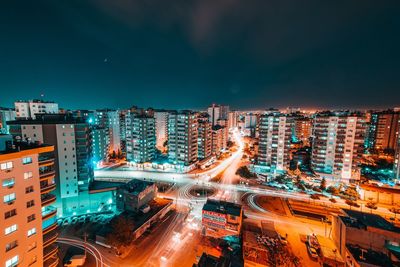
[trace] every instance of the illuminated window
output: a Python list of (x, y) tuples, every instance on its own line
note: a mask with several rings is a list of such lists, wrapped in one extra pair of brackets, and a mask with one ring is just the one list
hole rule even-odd
[(31, 172), (25, 172), (24, 175), (24, 179), (29, 179), (33, 177), (33, 173)]
[(17, 225), (15, 224), (11, 226), (10, 226), (5, 229), (5, 235), (7, 235), (16, 231), (17, 229)]
[(22, 160), (23, 164), (26, 165), (24, 164), (28, 164), (32, 163), (32, 158), (30, 157), (24, 157)]
[(6, 178), (8, 179), (3, 179), (2, 182), (2, 186), (5, 187), (12, 187), (15, 183), (15, 178)]
[(31, 228), (33, 229), (28, 230), (27, 234), (28, 236), (29, 237), (35, 234), (36, 234), (36, 228)]
[(4, 203), (8, 203), (14, 201), (16, 199), (16, 195), (15, 193), (11, 193), (11, 194), (6, 195), (3, 197), (3, 201)]
[(13, 168), (13, 162), (8, 162), (4, 163), (1, 163), (1, 170), (9, 170)]
[(19, 259), (17, 254), (16, 256), (15, 256), (12, 258), (6, 261), (6, 262), (5, 266), (8, 267), (13, 267), (18, 265), (18, 261)]

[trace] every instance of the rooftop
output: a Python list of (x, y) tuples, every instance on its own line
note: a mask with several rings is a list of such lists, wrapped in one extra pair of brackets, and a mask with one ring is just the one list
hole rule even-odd
[(72, 117), (70, 114), (36, 114), (36, 118), (34, 119), (28, 118), (30, 119), (21, 119), (13, 121), (8, 121), (7, 124), (10, 125), (24, 125), (45, 124), (69, 124), (86, 123), (85, 120), (79, 117), (79, 118)]
[(340, 217), (344, 223), (348, 226), (361, 229), (366, 229), (367, 227), (371, 227), (394, 232), (400, 233), (400, 228), (394, 226), (379, 215), (361, 212), (359, 211), (344, 209), (344, 212), (349, 216), (340, 216)]
[(242, 206), (241, 205), (229, 202), (216, 200), (211, 199), (207, 199), (207, 202), (205, 203), (203, 207), (203, 211), (208, 211), (220, 213), (233, 215), (236, 216), (240, 216), (242, 208)]
[(46, 147), (50, 148), (53, 146), (39, 143), (40, 142), (27, 142), (15, 141), (13, 140), (11, 135), (4, 134), (0, 134), (0, 155), (14, 153), (33, 149), (42, 148), (46, 148)]
[(120, 188), (132, 194), (137, 195), (141, 193), (143, 191), (148, 187), (153, 185), (154, 184), (153, 182), (149, 182), (136, 179), (133, 179), (127, 183), (120, 186)]

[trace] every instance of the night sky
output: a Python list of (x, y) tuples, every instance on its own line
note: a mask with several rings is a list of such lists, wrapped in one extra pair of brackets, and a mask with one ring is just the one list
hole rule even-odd
[(295, 106), (299, 107), (342, 108), (387, 107), (400, 106), (400, 1), (370, 1), (362, 0), (324, 1), (216, 0), (157, 0), (94, 0), (36, 1), (1, 0), (0, 7), (0, 106), (13, 106), (13, 100), (39, 98), (42, 93), (45, 99), (57, 101), (63, 108), (124, 108), (134, 105), (159, 108), (203, 108), (212, 102), (228, 104), (239, 109)]

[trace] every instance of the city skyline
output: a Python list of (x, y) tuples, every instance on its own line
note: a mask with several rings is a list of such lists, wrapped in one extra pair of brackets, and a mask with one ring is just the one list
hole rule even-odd
[(42, 0), (34, 3), (26, 2), (24, 9), (14, 2), (5, 3), (0, 12), (1, 30), (7, 38), (3, 38), (0, 47), (4, 54), (0, 70), (2, 74), (0, 88), (12, 93), (3, 94), (1, 105), (10, 106), (15, 99), (38, 99), (42, 93), (48, 99), (63, 103), (62, 107), (91, 109), (100, 107), (123, 108), (133, 104), (163, 108), (196, 109), (207, 106), (211, 102), (223, 103), (240, 109), (293, 106), (319, 108), (374, 108), (393, 107), (397, 105), (400, 91), (399, 64), (400, 54), (398, 48), (400, 43), (399, 30), (398, 4), (394, 1), (381, 3), (349, 1), (344, 4), (311, 1), (307, 4), (258, 2), (254, 5), (247, 5), (240, 1), (224, 2), (203, 1), (183, 4), (176, 0), (167, 4), (121, 1), (112, 3), (103, 1), (70, 1), (61, 5)]

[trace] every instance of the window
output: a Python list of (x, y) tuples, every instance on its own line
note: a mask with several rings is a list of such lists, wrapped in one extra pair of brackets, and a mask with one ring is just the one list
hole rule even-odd
[(35, 220), (35, 214), (32, 214), (27, 217), (27, 222), (31, 222), (31, 221)]
[(3, 187), (12, 187), (15, 183), (15, 178), (5, 178), (7, 179), (3, 179), (2, 184)]
[(33, 177), (33, 173), (31, 172), (25, 172), (24, 175), (24, 179), (29, 179)]
[(1, 163), (1, 170), (9, 170), (13, 168), (13, 162), (8, 162), (4, 163)]
[(27, 208), (33, 207), (34, 205), (34, 200), (31, 200), (27, 202)]
[(36, 228), (31, 228), (33, 229), (28, 230), (27, 234), (28, 236), (29, 237), (35, 234), (36, 232)]
[(4, 203), (9, 203), (15, 200), (16, 196), (16, 194), (14, 193), (10, 193), (12, 194), (5, 195), (3, 199), (4, 201)]
[(6, 252), (7, 252), (14, 248), (18, 246), (18, 241), (16, 240), (12, 242), (7, 244), (6, 247)]
[(28, 188), (27, 186), (25, 190), (26, 194), (33, 192), (34, 190), (33, 186), (29, 186)]
[(17, 225), (15, 224), (11, 226), (10, 226), (5, 229), (5, 235), (7, 235), (16, 231), (17, 229)]
[(30, 251), (36, 248), (37, 246), (37, 242), (35, 241), (28, 246), (28, 251)]
[(16, 209), (15, 209), (5, 212), (5, 219), (7, 219), (16, 215)]
[(26, 165), (24, 164), (28, 164), (32, 163), (32, 158), (30, 157), (24, 157), (22, 160), (23, 164)]
[(12, 267), (17, 266), (18, 262), (18, 255), (17, 255), (12, 258), (6, 261), (6, 265), (4, 266), (8, 267)]

